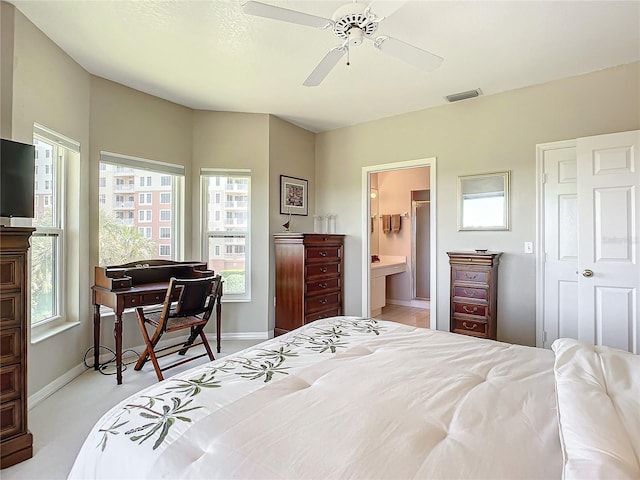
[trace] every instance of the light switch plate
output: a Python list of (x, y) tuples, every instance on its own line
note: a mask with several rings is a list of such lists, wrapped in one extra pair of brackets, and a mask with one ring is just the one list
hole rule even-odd
[(524, 253), (531, 254), (533, 253), (533, 242), (524, 242)]

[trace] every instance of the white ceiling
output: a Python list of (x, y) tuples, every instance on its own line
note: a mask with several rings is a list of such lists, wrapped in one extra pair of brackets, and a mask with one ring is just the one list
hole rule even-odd
[[(445, 58), (441, 67), (429, 74), (373, 48), (369, 41), (351, 50), (351, 66), (345, 65), (346, 55), (319, 87), (304, 87), (302, 83), (329, 49), (342, 43), (332, 32), (243, 14), (241, 0), (189, 1), (55, 1), (15, 0), (11, 1), (32, 22), (90, 73), (195, 109), (264, 113), (270, 113), (315, 132), (351, 125), (446, 103), (444, 95), (479, 88), (488, 95), (640, 60), (640, 1), (410, 1), (382, 22), (377, 32), (411, 43)], [(330, 18), (335, 10), (346, 2), (261, 0), (266, 3)]]

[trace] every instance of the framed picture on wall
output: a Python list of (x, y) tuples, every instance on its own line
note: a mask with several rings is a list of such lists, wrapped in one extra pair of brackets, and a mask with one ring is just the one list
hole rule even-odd
[(282, 175), (280, 177), (280, 214), (304, 215), (308, 215), (308, 180)]

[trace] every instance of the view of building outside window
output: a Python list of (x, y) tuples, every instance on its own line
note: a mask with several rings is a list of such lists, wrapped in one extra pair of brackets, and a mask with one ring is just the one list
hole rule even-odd
[(34, 217), (32, 224), (36, 229), (31, 240), (31, 323), (36, 324), (54, 317), (60, 314), (59, 294), (60, 274), (60, 269), (62, 261), (62, 218), (61, 211), (63, 207), (62, 200), (59, 196), (62, 192), (58, 183), (58, 171), (62, 166), (64, 159), (65, 149), (51, 142), (38, 138), (34, 138), (35, 152), (35, 166)]
[(100, 197), (100, 215), (99, 264), (105, 266), (158, 258), (165, 259), (174, 259), (175, 249), (173, 242), (176, 237), (169, 232), (173, 230), (170, 199), (176, 198), (173, 191), (176, 183), (174, 176), (101, 161), (100, 168), (99, 193)]
[(235, 294), (240, 295), (247, 293), (247, 285), (246, 266), (248, 262), (246, 248), (249, 232), (249, 176), (209, 175), (205, 177), (206, 205), (206, 257), (209, 267), (224, 277), (224, 295)]

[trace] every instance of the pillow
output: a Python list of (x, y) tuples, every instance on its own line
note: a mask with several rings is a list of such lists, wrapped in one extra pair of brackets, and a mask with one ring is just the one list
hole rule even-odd
[(552, 346), (555, 356), (554, 372), (556, 385), (557, 411), (564, 460), (563, 479), (605, 478), (610, 479), (640, 478), (640, 356), (612, 348), (592, 345), (572, 339), (557, 339)]

